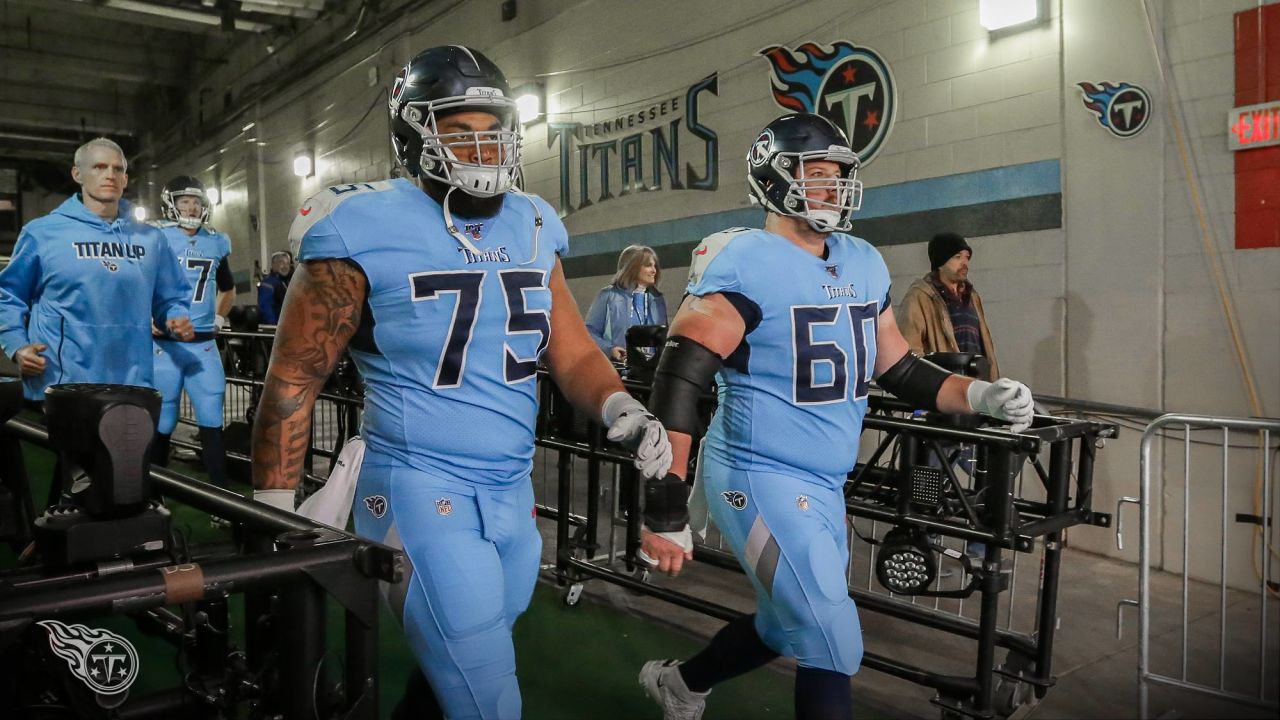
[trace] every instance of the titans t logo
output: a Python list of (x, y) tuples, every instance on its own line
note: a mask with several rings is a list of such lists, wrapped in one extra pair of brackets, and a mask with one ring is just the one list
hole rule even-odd
[(1145, 127), (1151, 113), (1152, 107), (1150, 96), (1140, 87), (1123, 81), (1117, 85), (1103, 81), (1100, 87), (1088, 82), (1081, 82), (1077, 84), (1082, 93), (1084, 106), (1094, 112), (1100, 125), (1117, 137), (1126, 138), (1137, 134)]
[(772, 94), (776, 103), (787, 111), (819, 113), (833, 122), (845, 132), (864, 166), (877, 155), (891, 129), (896, 112), (896, 88), (888, 64), (873, 50), (845, 41), (838, 41), (828, 48), (813, 42), (804, 43), (793, 50), (780, 46), (769, 46), (757, 52), (770, 63)]

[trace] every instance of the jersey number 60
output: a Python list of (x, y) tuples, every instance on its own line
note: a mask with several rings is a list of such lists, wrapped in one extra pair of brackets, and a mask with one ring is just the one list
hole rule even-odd
[[(880, 303), (872, 302), (866, 304), (791, 306), (794, 359), (794, 376), (793, 399), (794, 404), (822, 404), (846, 401), (848, 391), (849, 355), (835, 340), (817, 341), (813, 339), (814, 326), (835, 326), (847, 309), (848, 321), (851, 325), (855, 376), (853, 401), (867, 398), (869, 380), (874, 370), (874, 345), (876, 341), (877, 311)], [(817, 368), (822, 365), (830, 365), (830, 382), (816, 383)]]

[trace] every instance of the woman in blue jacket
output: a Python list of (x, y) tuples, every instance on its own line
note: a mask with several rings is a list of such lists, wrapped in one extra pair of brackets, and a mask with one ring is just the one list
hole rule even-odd
[(656, 287), (661, 275), (655, 252), (647, 246), (631, 245), (624, 249), (619, 256), (617, 270), (609, 285), (601, 289), (588, 311), (586, 325), (589, 332), (604, 353), (616, 362), (626, 362), (626, 330), (633, 325), (667, 325), (667, 311), (665, 299)]

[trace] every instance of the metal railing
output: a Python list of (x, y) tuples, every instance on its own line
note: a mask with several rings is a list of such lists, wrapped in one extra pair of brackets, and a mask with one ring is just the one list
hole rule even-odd
[[(901, 417), (905, 405), (880, 397), (865, 420), (863, 458), (846, 487), (846, 508), (851, 517), (849, 592), (863, 612), (879, 613), (977, 642), (969, 675), (957, 675), (906, 663), (893, 652), (866, 651), (862, 665), (937, 690), (935, 701), (946, 715), (979, 717), (1006, 716), (1031, 699), (1043, 697), (1053, 685), (1052, 663), (1063, 530), (1078, 524), (1109, 527), (1110, 516), (1090, 509), (1092, 471), (1099, 440), (1115, 435), (1115, 425), (1066, 418), (1038, 417), (1034, 428), (1019, 436), (989, 430), (946, 427)], [(540, 467), (534, 470), (539, 515), (557, 521), (554, 573), (567, 590), (566, 601), (575, 603), (587, 578), (603, 580), (722, 620), (741, 614), (710, 597), (651, 584), (634, 557), (639, 544), (640, 486), (627, 456), (603, 442), (600, 427), (579, 420), (544, 377), (538, 440)], [(959, 556), (967, 542), (982, 542), (981, 560), (965, 573), (956, 562), (953, 577), (936, 580), (928, 590), (941, 596), (897, 596), (873, 581), (877, 547), (871, 544), (886, 529), (905, 525), (926, 530)], [(970, 473), (957, 473), (944, 464), (946, 507), (923, 507), (910, 500), (917, 477), (893, 461), (898, 445), (913, 437), (978, 447)], [(695, 541), (694, 557), (699, 563), (740, 572), (738, 563), (714, 528), (702, 542)], [(1030, 553), (1040, 575), (1018, 583), (1019, 555)], [(646, 387), (628, 382), (631, 392), (643, 397)], [(1008, 651), (1002, 662), (996, 658), (1000, 647)]]
[[(1274, 712), (1280, 709), (1280, 703), (1274, 695), (1274, 678), (1268, 675), (1267, 660), (1270, 626), (1268, 614), (1269, 595), (1277, 589), (1270, 572), (1273, 538), (1273, 455), (1272, 438), (1280, 434), (1280, 420), (1235, 418), (1177, 414), (1164, 414), (1150, 423), (1143, 434), (1140, 446), (1140, 496), (1123, 498), (1120, 502), (1138, 504), (1140, 517), (1139, 572), (1139, 599), (1122, 601), (1122, 605), (1139, 607), (1138, 717), (1151, 718), (1150, 689), (1153, 683)], [(1255, 512), (1237, 514), (1234, 521), (1258, 525), (1254, 532), (1261, 535), (1258, 581), (1259, 611), (1257, 622), (1257, 693), (1250, 693), (1227, 687), (1244, 681), (1242, 677), (1228, 673), (1228, 602), (1229, 538), (1232, 479), (1230, 470), (1232, 450), (1240, 451), (1240, 442), (1232, 443), (1232, 433), (1257, 434), (1259, 442), (1255, 448), (1258, 454), (1260, 502), (1255, 502)], [(1153, 671), (1151, 659), (1153, 602), (1151, 579), (1153, 566), (1152, 527), (1152, 446), (1155, 439), (1177, 440), (1165, 431), (1182, 428), (1181, 556), (1182, 560), (1180, 616), (1176, 621), (1180, 639), (1180, 667), (1176, 675)], [(1193, 502), (1192, 431), (1220, 431), (1221, 470), (1217, 489), (1220, 502), (1220, 525), (1218, 537), (1217, 626), (1217, 684), (1195, 680), (1189, 670), (1189, 639), (1193, 622), (1189, 613), (1192, 578), (1191, 562)], [(1122, 540), (1117, 522), (1117, 545)], [(1235, 621), (1248, 621), (1236, 613)], [(1266, 697), (1270, 685), (1273, 697)]]

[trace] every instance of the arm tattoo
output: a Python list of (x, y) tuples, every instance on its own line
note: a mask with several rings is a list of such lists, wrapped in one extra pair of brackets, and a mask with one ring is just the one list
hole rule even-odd
[(343, 350), (358, 327), (367, 290), (367, 280), (356, 264), (343, 260), (309, 261), (300, 268), (290, 287), (282, 310), (263, 391), (255, 419), (252, 444), (253, 476), (255, 489), (292, 489), (300, 480), (310, 439), (313, 408), (317, 397)]

